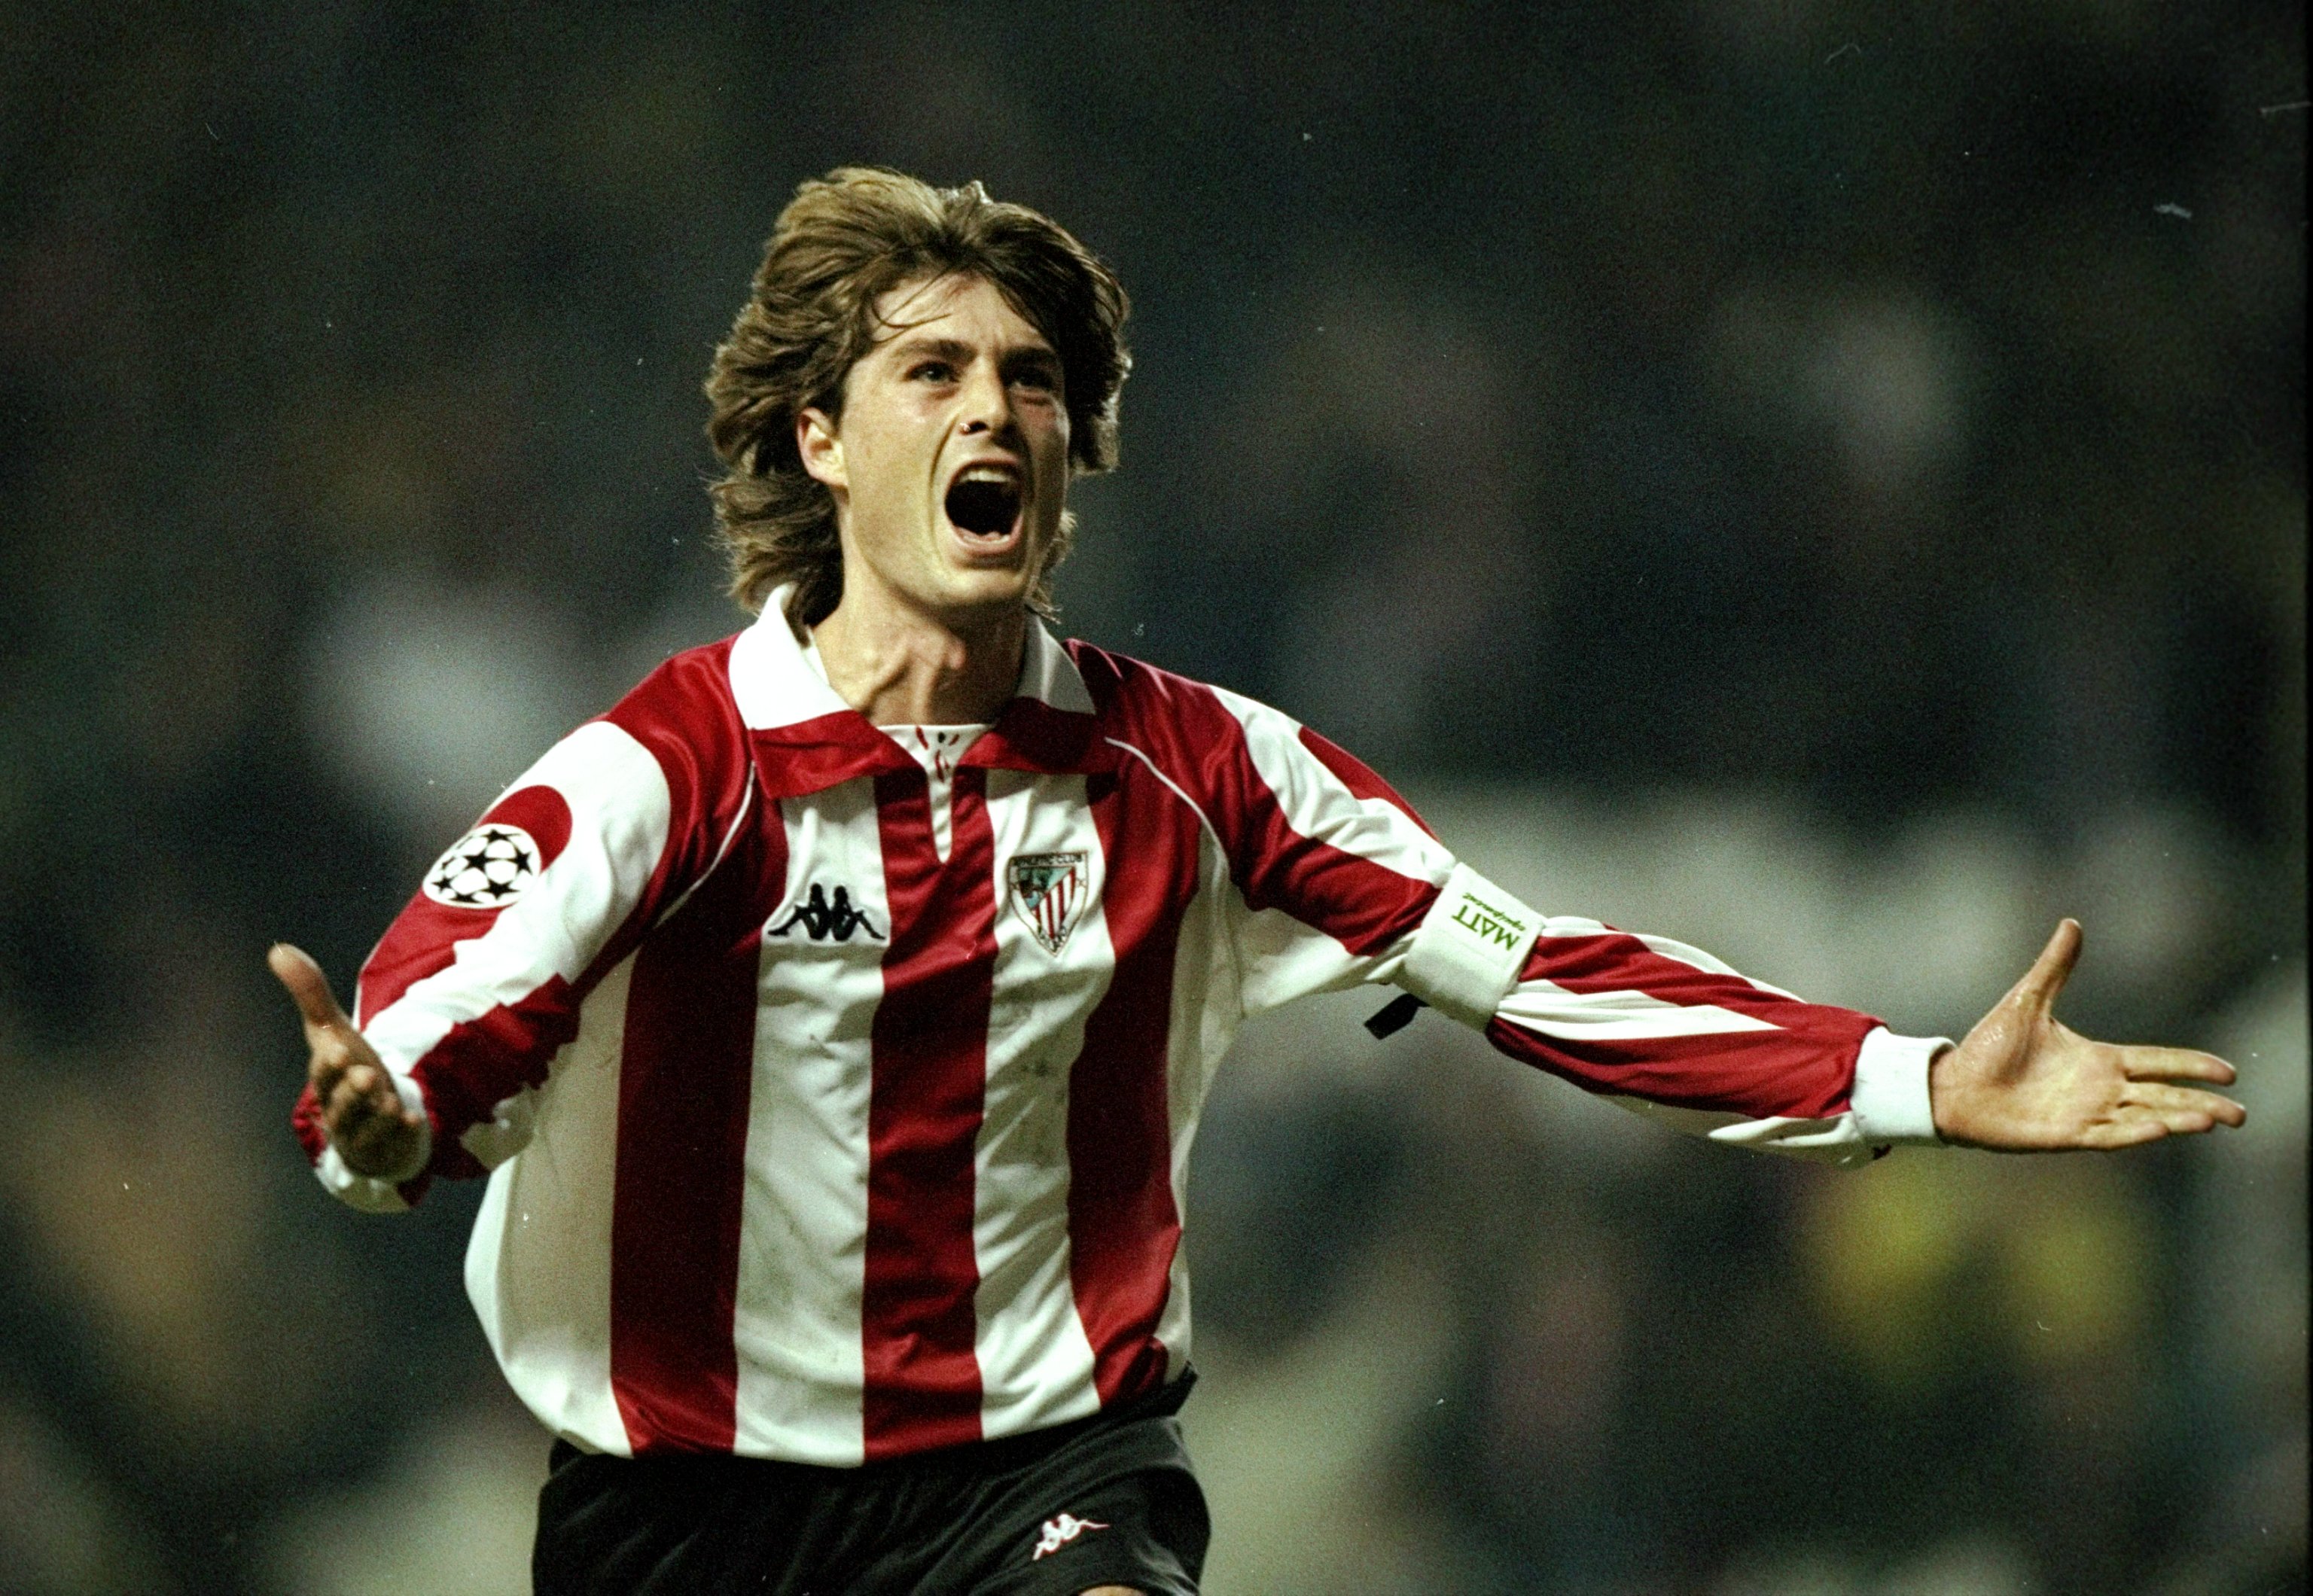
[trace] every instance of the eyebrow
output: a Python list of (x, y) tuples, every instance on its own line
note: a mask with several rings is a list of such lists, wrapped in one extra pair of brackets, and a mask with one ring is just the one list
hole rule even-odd
[[(900, 338), (889, 346), (893, 358), (901, 361), (927, 356), (961, 364), (967, 363), (980, 352), (972, 346), (962, 340), (931, 335)], [(1000, 362), (1009, 364), (1026, 359), (1059, 364), (1058, 353), (1044, 343), (1020, 346), (1001, 354)]]
[(952, 361), (962, 361), (970, 358), (974, 352), (969, 345), (956, 339), (927, 335), (919, 337), (903, 337), (892, 343), (891, 352), (897, 360), (922, 356), (931, 356)]

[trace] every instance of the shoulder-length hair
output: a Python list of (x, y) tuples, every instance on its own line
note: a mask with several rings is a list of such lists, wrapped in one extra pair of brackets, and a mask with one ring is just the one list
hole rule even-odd
[[(791, 624), (814, 625), (835, 609), (843, 592), (841, 558), (832, 494), (805, 470), (795, 438), (796, 416), (814, 406), (840, 419), (844, 377), (882, 331), (875, 310), (880, 295), (906, 283), (960, 273), (986, 280), (1051, 344), (1061, 363), (1073, 475), (1109, 470), (1117, 460), (1119, 391), (1131, 363), (1122, 333), (1130, 302), (1112, 271), (1067, 231), (1028, 207), (991, 200), (978, 182), (942, 190), (893, 170), (846, 166), (803, 185), (778, 217), (749, 298), (716, 355), (705, 387), (713, 406), (707, 434), (727, 471), (711, 488), (720, 539), (731, 562), (731, 592), (748, 610), (759, 610), (775, 588), (791, 585), (784, 608)], [(1028, 602), (1042, 615), (1053, 615), (1049, 574), (1065, 556), (1074, 531), (1068, 515)]]

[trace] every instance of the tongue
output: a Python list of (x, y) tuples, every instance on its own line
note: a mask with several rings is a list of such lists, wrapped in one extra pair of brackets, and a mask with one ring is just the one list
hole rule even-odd
[(969, 479), (957, 483), (946, 495), (945, 508), (949, 519), (959, 530), (976, 536), (998, 537), (1010, 531), (1018, 504), (1017, 492), (1010, 484), (990, 480)]

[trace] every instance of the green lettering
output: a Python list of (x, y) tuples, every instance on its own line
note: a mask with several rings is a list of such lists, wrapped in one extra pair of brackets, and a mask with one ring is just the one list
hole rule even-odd
[(1517, 916), (1474, 897), (1474, 894), (1465, 893), (1464, 899), (1465, 903), (1474, 904), (1497, 919), (1519, 933), (1523, 933), (1526, 928), (1523, 921)]
[(1451, 916), (1452, 921), (1482, 940), (1491, 941), (1503, 947), (1515, 947), (1526, 927), (1514, 917), (1483, 911), (1489, 908), (1481, 901), (1466, 894)]

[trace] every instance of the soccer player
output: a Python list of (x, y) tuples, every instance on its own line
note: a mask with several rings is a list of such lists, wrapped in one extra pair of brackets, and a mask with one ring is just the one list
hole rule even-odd
[(359, 1208), (404, 1209), (437, 1177), (490, 1176), (465, 1269), (469, 1292), (506, 1378), (555, 1438), (533, 1559), (540, 1592), (1193, 1592), (1209, 1524), (1174, 1418), (1192, 1382), (1183, 1208), (1186, 1156), (1210, 1075), (1242, 1017), (1315, 991), (1383, 982), (1484, 1033), (1504, 1052), (1717, 1141), (1849, 1164), (1906, 1142), (2031, 1151), (2122, 1146), (2242, 1122), (2225, 1063), (2197, 1052), (2091, 1043), (2052, 1017), (2081, 934), (2066, 920), (2016, 987), (1956, 1047), (1760, 986), (1696, 950), (1520, 902), (1458, 861), (1382, 779), (1336, 746), (1262, 705), (1049, 633), (1050, 579), (1070, 541), (1069, 479), (1113, 464), (1127, 299), (1104, 265), (1033, 211), (882, 171), (842, 169), (798, 190), (711, 373), (711, 438), (729, 473), (712, 491), (739, 598), (761, 617), (735, 637), (678, 655), (545, 754), (434, 867), (364, 967), (350, 1018), (312, 960), (285, 944), (269, 960), (302, 1010), (312, 1062), (294, 1121), (325, 1188)]

